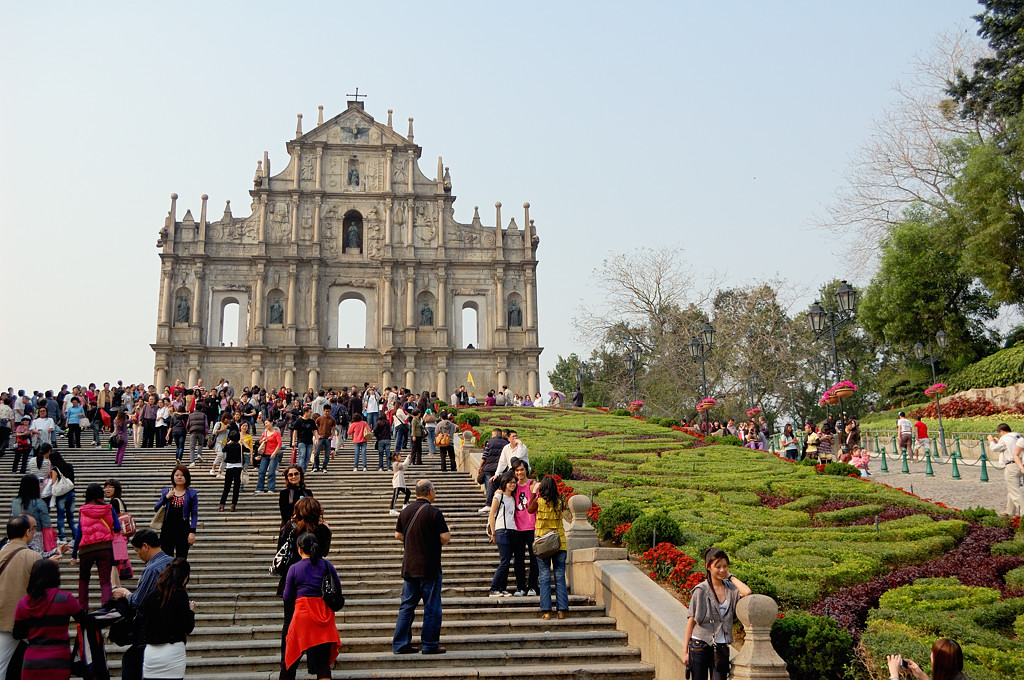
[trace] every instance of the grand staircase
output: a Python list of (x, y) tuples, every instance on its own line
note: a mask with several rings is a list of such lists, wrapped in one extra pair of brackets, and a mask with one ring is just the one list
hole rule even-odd
[[(336, 618), (343, 646), (334, 668), (334, 677), (387, 679), (443, 677), (450, 680), (503, 676), (611, 680), (651, 680), (655, 669), (640, 661), (640, 653), (598, 605), (572, 594), (568, 619), (541, 621), (537, 596), (488, 598), (490, 580), (498, 560), (497, 549), (487, 542), (484, 517), (476, 513), (484, 498), (467, 473), (439, 471), (439, 457), (425, 455), (426, 465), (413, 467), (406, 477), (411, 482), (426, 476), (436, 484), (436, 505), (444, 511), (453, 535), (443, 554), (443, 622), (441, 641), (449, 653), (440, 656), (392, 655), (391, 643), (402, 584), (400, 573), (402, 545), (394, 540), (395, 518), (387, 513), (392, 492), (390, 472), (351, 472), (352, 452), (347, 444), (326, 474), (308, 474), (306, 483), (325, 508), (326, 520), (333, 530), (333, 544), (329, 557), (339, 572), (347, 602)], [(216, 511), (223, 482), (208, 474), (211, 451), (204, 455), (207, 465), (192, 468), (192, 486), (200, 492), (199, 536), (189, 556), (192, 567), (189, 594), (196, 602), (197, 627), (187, 641), (187, 678), (199, 680), (248, 680), (278, 677), (282, 602), (274, 595), (278, 578), (267, 574), (280, 524), (277, 494), (254, 495), (255, 477), (241, 495), (236, 513)], [(66, 450), (61, 440), (61, 452), (75, 465), (77, 503), (81, 505), (87, 484), (117, 477), (124, 487), (124, 499), (141, 526), (147, 525), (160, 488), (167, 485), (174, 459), (173, 448), (127, 451), (124, 467), (115, 468), (113, 453), (105, 449)], [(20, 476), (9, 474), (10, 453), (1, 460), (0, 498), (8, 509)], [(76, 593), (78, 572), (64, 561), (62, 587)], [(108, 664), (117, 678), (122, 648), (109, 645)], [(95, 608), (101, 597), (95, 570), (91, 580), (91, 602)], [(133, 590), (143, 565), (134, 563), (136, 578), (122, 584)], [(412, 641), (418, 642), (420, 615), (418, 611)], [(376, 469), (376, 454), (370, 451), (370, 463)], [(305, 677), (305, 661), (299, 666), (299, 677)]]

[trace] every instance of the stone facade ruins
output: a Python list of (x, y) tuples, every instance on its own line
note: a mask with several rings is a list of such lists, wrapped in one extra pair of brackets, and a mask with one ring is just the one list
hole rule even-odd
[[(207, 222), (207, 195), (203, 195), (198, 222), (189, 210), (179, 222), (175, 193), (159, 239), (161, 275), (154, 383), (159, 389), (179, 378), (193, 386), (201, 376), (208, 385), (224, 377), (237, 385), (286, 386), (299, 389), (359, 385), (366, 381), (447, 395), (471, 373), (480, 388), (507, 385), (518, 393), (539, 391), (536, 271), (538, 237), (525, 202), (522, 229), (512, 220), (502, 229), (501, 204), (496, 202), (496, 226), (483, 226), (477, 209), (470, 224), (455, 222), (450, 175), (439, 156), (436, 178), (427, 178), (417, 165), (422, 149), (414, 143), (412, 117), (406, 137), (394, 131), (390, 109), (387, 124), (377, 123), (356, 100), (344, 112), (324, 122), (321, 106), (317, 126), (303, 134), (300, 114), (294, 140), (287, 143), (288, 165), (272, 177), (268, 153), (257, 165), (249, 217), (233, 217), (229, 200), (220, 220)], [(339, 330), (340, 306), (355, 299), (365, 310), (365, 346), (343, 346)], [(224, 340), (237, 314), (237, 339)], [(463, 318), (476, 318), (476, 328), (463, 328)]]

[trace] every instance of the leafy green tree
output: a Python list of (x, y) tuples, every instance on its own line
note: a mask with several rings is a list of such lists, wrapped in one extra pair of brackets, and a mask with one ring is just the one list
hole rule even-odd
[(878, 344), (886, 346), (904, 357), (909, 357), (914, 343), (928, 344), (940, 329), (946, 332), (949, 344), (942, 356), (942, 364), (955, 369), (974, 361), (995, 349), (985, 324), (995, 318), (997, 311), (991, 301), (992, 295), (976, 283), (961, 264), (962, 251), (957, 244), (958, 229), (940, 214), (920, 207), (910, 212), (907, 219), (892, 228), (882, 244), (878, 271), (863, 294), (858, 311), (858, 321)]
[(1002, 139), (969, 145), (965, 142), (954, 146), (965, 158), (963, 169), (953, 186), (952, 193), (956, 200), (952, 215), (962, 231), (956, 235), (963, 248), (963, 266), (965, 275), (978, 278), (992, 293), (993, 302), (1024, 306), (1024, 168), (1024, 113), (1012, 120), (1006, 134)]
[(1022, 112), (1024, 100), (1024, 4), (1018, 0), (979, 0), (985, 9), (974, 17), (980, 24), (978, 34), (991, 46), (992, 54), (976, 59), (971, 74), (959, 70), (949, 87), (948, 92), (959, 102), (961, 115), (975, 119), (1012, 117)]
[[(576, 372), (583, 362), (576, 353), (572, 353), (564, 359), (560, 354), (553, 369), (548, 372), (548, 377), (553, 389), (563, 392), (570, 400), (577, 385)], [(597, 400), (591, 398), (594, 386), (594, 379), (592, 374), (589, 370), (584, 373), (582, 386), (586, 401)]]

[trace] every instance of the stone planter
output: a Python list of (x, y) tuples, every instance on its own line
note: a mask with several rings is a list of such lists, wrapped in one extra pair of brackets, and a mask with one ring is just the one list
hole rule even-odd
[(842, 399), (848, 399), (853, 396), (855, 390), (848, 388), (841, 388), (839, 389), (834, 389), (833, 393), (837, 398)]

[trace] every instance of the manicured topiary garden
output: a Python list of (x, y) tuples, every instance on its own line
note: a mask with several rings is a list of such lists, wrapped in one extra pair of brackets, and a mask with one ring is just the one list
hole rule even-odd
[[(1002, 576), (1024, 564), (1024, 537), (1012, 542), (1013, 530), (1002, 518), (969, 514), (833, 469), (784, 461), (775, 455), (727, 444), (707, 444), (696, 432), (591, 409), (481, 409), (480, 429), (512, 427), (526, 443), (538, 474), (554, 471), (562, 477), (565, 492), (590, 494), (596, 506), (589, 515), (601, 538), (624, 543), (655, 579), (668, 584), (683, 598), (701, 578), (703, 550), (714, 544), (731, 555), (733, 572), (759, 592), (775, 596), (784, 612), (809, 611), (808, 622), (825, 615), (857, 640), (868, 626), (864, 648), (869, 657), (900, 650), (873, 633), (888, 620), (910, 639), (934, 638), (933, 630), (899, 623), (892, 607), (879, 608), (879, 598), (895, 588), (912, 585), (917, 578), (960, 578), (965, 585), (993, 588), (999, 594), (1011, 593)], [(1011, 619), (994, 633), (1019, 644)], [(989, 546), (1008, 540), (994, 551), (1003, 555), (989, 555)], [(798, 618), (788, 628), (808, 628)], [(913, 658), (927, 662), (927, 653)], [(1024, 583), (1019, 570), (1013, 577)]]

